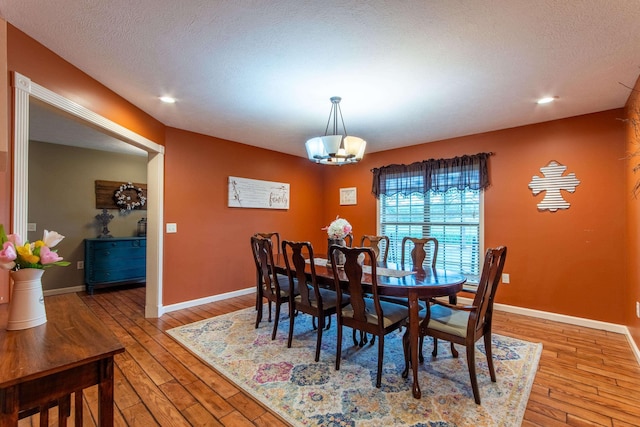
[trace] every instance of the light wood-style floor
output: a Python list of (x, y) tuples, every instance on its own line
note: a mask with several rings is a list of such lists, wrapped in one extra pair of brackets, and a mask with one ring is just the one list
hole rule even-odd
[[(144, 287), (97, 292), (92, 296), (82, 293), (81, 298), (114, 333), (126, 347), (125, 353), (116, 356), (115, 387), (115, 426), (283, 426), (287, 425), (170, 338), (164, 331), (170, 328), (255, 305), (255, 297), (251, 295), (168, 313), (157, 319), (143, 318)], [(625, 337), (617, 334), (518, 315), (496, 312), (493, 332), (543, 344), (544, 348), (522, 425), (550, 427), (561, 426), (602, 426), (617, 427), (640, 426), (640, 368)], [(97, 389), (93, 387), (84, 393), (84, 426), (95, 426)], [(39, 425), (38, 415), (20, 421), (20, 426)], [(50, 425), (57, 425), (57, 410), (50, 409)], [(68, 425), (74, 425), (72, 416)]]

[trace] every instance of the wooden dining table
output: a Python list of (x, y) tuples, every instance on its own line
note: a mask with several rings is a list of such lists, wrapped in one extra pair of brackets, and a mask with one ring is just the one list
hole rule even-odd
[[(413, 379), (412, 394), (417, 399), (421, 399), (421, 393), (418, 378), (419, 330), (420, 319), (419, 314), (421, 307), (418, 301), (435, 297), (452, 296), (461, 291), (466, 280), (465, 276), (459, 273), (435, 269), (429, 267), (423, 268), (404, 267), (398, 264), (390, 263), (377, 265), (377, 281), (379, 294), (382, 295), (408, 298), (409, 322), (408, 327), (410, 343), (410, 360)], [(333, 267), (327, 266), (326, 257), (319, 255), (314, 258), (317, 279), (323, 286), (334, 287)], [(283, 254), (274, 255), (275, 270), (280, 274), (287, 274)], [(366, 268), (363, 272), (363, 283), (372, 284), (371, 275)], [(343, 284), (348, 284), (348, 278), (342, 269), (338, 268), (339, 278)], [(306, 273), (310, 274), (309, 268)]]

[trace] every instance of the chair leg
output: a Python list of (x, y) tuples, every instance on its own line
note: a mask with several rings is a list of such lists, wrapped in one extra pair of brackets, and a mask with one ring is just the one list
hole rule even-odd
[[(270, 299), (268, 302), (268, 313), (269, 311), (268, 318), (268, 322), (271, 322), (272, 320), (271, 316), (272, 312), (272, 302)], [(279, 311), (279, 303), (276, 308), (277, 311)]]
[(258, 328), (259, 327), (259, 323), (261, 322), (263, 314), (263, 301), (259, 301), (261, 302), (257, 305), (257, 312), (256, 319), (255, 328)]
[(339, 321), (338, 323), (337, 330), (337, 335), (336, 356), (336, 360), (335, 369), (339, 371), (340, 365), (341, 356), (342, 340), (342, 326)]
[(420, 336), (419, 341), (419, 363), (424, 363), (423, 349), (424, 337), (425, 336)]
[(376, 384), (376, 388), (380, 388), (381, 386), (381, 380), (383, 363), (384, 351), (384, 336), (380, 336), (378, 342), (378, 362), (377, 371)]
[[(290, 316), (289, 331), (288, 336), (287, 347), (291, 349), (292, 340), (294, 329), (295, 316)], [(290, 313), (294, 311), (293, 303), (290, 301), (289, 305), (289, 309)]]
[(315, 358), (315, 362), (319, 362), (320, 351), (324, 326), (324, 316), (322, 315), (318, 317), (317, 339), (316, 346)]
[(402, 373), (402, 378), (407, 378), (410, 367), (410, 350), (411, 352), (410, 343), (409, 331), (407, 327), (407, 329), (403, 335), (402, 339), (405, 364), (405, 367)]
[(481, 403), (480, 398), (479, 391), (476, 374), (475, 357), (475, 345), (472, 343), (466, 345), (467, 361), (469, 371), (470, 379), (472, 387), (475, 403), (479, 405)]
[(450, 342), (450, 344), (451, 352), (454, 358), (457, 358), (459, 355), (457, 350), (456, 350), (453, 342)]
[(434, 347), (433, 348), (432, 355), (433, 357), (437, 357), (438, 349), (438, 339), (434, 337), (433, 339), (433, 343)]
[(279, 323), (280, 311), (281, 304), (276, 302), (275, 315), (273, 330), (271, 339), (274, 340), (276, 336), (278, 324)]
[(493, 363), (492, 351), (491, 342), (491, 333), (485, 333), (484, 338), (485, 351), (487, 359), (488, 368), (490, 373), (491, 381), (496, 383), (496, 378), (495, 371)]

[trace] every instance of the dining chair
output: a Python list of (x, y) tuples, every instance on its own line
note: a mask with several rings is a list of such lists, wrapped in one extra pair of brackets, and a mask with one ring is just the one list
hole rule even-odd
[(353, 244), (354, 238), (352, 233), (350, 233), (346, 235), (344, 239), (347, 247), (353, 247)]
[[(346, 326), (378, 337), (378, 358), (376, 382), (376, 387), (380, 389), (384, 352), (384, 336), (389, 333), (398, 329), (405, 323), (409, 315), (407, 307), (379, 300), (375, 254), (372, 249), (360, 247), (352, 248), (334, 245), (331, 248), (332, 262), (336, 265), (338, 254), (342, 253), (345, 257), (345, 263), (343, 269), (333, 268), (333, 273), (337, 298), (337, 305), (342, 308), (337, 311), (337, 332), (336, 371), (340, 368), (342, 345), (342, 328)], [(371, 279), (371, 286), (363, 287), (363, 264), (368, 262), (371, 266), (371, 274), (366, 276)], [(351, 302), (345, 306), (341, 306), (348, 293)], [(346, 284), (342, 285), (341, 275), (346, 276)], [(359, 259), (360, 254), (364, 254), (365, 260)], [(365, 296), (370, 293), (371, 299)]]
[(370, 235), (363, 235), (360, 242), (360, 247), (370, 247), (374, 252), (376, 256), (375, 259), (379, 262), (386, 263), (388, 258), (388, 254), (390, 241), (388, 236), (380, 235), (382, 236)]
[[(337, 307), (337, 296), (335, 291), (323, 288), (318, 285), (314, 260), (314, 254), (312, 246), (309, 242), (296, 242), (285, 240), (281, 243), (290, 287), (294, 287), (297, 282), (298, 295), (293, 298), (289, 298), (289, 313), (296, 313), (290, 317), (289, 331), (287, 347), (291, 348), (294, 329), (294, 323), (298, 312), (307, 313), (317, 319), (317, 328), (314, 321), (313, 326), (317, 331), (317, 336), (315, 356), (315, 362), (319, 360), (323, 331), (331, 323), (325, 323), (325, 319), (336, 313)], [(348, 297), (341, 302), (344, 306), (350, 302)], [(308, 270), (310, 274), (305, 273), (307, 262), (309, 265)]]
[[(272, 247), (276, 247), (277, 254), (280, 254), (280, 246), (281, 248), (280, 240), (280, 236), (278, 232), (257, 232), (259, 233), (254, 233), (253, 237), (258, 237), (272, 240)], [(256, 263), (256, 285), (258, 290), (256, 294), (256, 309), (257, 311), (262, 303), (262, 299), (260, 290), (262, 283), (262, 279), (260, 271)], [(271, 309), (271, 304), (269, 301), (269, 309)]]
[[(459, 357), (454, 344), (464, 345), (466, 349), (467, 360), (474, 399), (477, 405), (481, 403), (477, 381), (475, 359), (475, 344), (480, 338), (484, 338), (484, 345), (491, 381), (496, 383), (496, 378), (491, 349), (491, 338), (492, 316), (494, 299), (506, 258), (507, 249), (504, 245), (494, 249), (487, 249), (477, 292), (471, 305), (454, 305), (435, 299), (430, 299), (431, 305), (427, 305), (427, 309), (421, 313), (420, 337), (429, 336), (434, 337), (434, 349), (432, 353), (433, 357), (437, 357), (437, 339), (450, 341), (453, 357)], [(404, 378), (408, 374), (409, 362), (409, 342), (406, 333), (402, 340), (405, 353), (405, 365)]]
[[(404, 267), (406, 261), (410, 259), (414, 269), (423, 266), (424, 262), (429, 258), (428, 255), (430, 255), (431, 264), (431, 268), (435, 268), (438, 251), (438, 241), (435, 237), (416, 238), (407, 236), (403, 238), (402, 242), (401, 259), (401, 263)], [(406, 256), (407, 242), (413, 245), (408, 257)], [(431, 249), (424, 248), (426, 245), (430, 245)]]
[[(261, 299), (266, 298), (269, 303), (268, 308), (269, 314), (268, 321), (271, 322), (271, 303), (275, 304), (275, 316), (272, 337), (273, 341), (275, 338), (279, 321), (280, 311), (281, 305), (287, 303), (296, 290), (295, 285), (291, 288), (288, 277), (284, 277), (284, 281), (279, 279), (274, 266), (273, 252), (271, 240), (255, 236), (251, 236), (251, 243), (252, 249), (256, 263), (261, 275), (260, 288)], [(257, 329), (262, 318), (263, 305), (261, 300), (260, 302), (256, 319), (255, 326)]]

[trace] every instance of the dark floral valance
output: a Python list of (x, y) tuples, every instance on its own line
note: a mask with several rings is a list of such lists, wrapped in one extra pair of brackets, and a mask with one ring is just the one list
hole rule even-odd
[(388, 196), (400, 193), (406, 195), (413, 193), (425, 193), (430, 191), (445, 192), (453, 187), (462, 190), (469, 189), (476, 190), (486, 188), (489, 184), (487, 165), (487, 159), (493, 153), (480, 153), (473, 155), (468, 155), (447, 159), (431, 159), (406, 165), (402, 164), (395, 164), (373, 169), (373, 182), (372, 191), (376, 198), (383, 194)]

